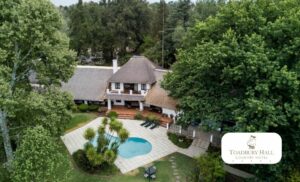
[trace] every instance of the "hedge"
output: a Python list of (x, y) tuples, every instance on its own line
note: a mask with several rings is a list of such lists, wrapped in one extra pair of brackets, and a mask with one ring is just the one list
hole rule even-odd
[(82, 112), (87, 112), (89, 108), (90, 107), (86, 104), (82, 104), (78, 106), (78, 109)]
[(89, 111), (98, 111), (99, 107), (98, 105), (89, 105), (88, 108)]

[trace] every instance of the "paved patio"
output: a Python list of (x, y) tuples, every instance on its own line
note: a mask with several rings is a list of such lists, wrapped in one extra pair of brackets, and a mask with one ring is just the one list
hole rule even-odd
[[(152, 130), (141, 126), (142, 121), (135, 120), (119, 119), (123, 124), (123, 125), (130, 133), (130, 137), (138, 137), (143, 138), (149, 141), (152, 145), (152, 149), (150, 153), (128, 159), (118, 156), (114, 164), (119, 168), (122, 173), (126, 173), (130, 171), (150, 163), (166, 156), (175, 152), (179, 152), (192, 157), (198, 156), (205, 153), (205, 149), (192, 145), (187, 149), (180, 149), (170, 141), (167, 136), (167, 129), (163, 127), (156, 128)], [(70, 154), (82, 148), (87, 141), (84, 139), (83, 134), (86, 129), (89, 128), (97, 129), (101, 123), (102, 117), (99, 117), (86, 125), (62, 136), (61, 138), (66, 146)]]

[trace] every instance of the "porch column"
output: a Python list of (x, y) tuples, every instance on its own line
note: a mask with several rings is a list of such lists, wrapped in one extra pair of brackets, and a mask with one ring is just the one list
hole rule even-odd
[(139, 102), (139, 107), (140, 111), (143, 111), (144, 109), (143, 103), (141, 102)]
[(113, 109), (111, 107), (111, 100), (109, 99), (107, 100), (108, 104), (108, 110), (109, 110)]

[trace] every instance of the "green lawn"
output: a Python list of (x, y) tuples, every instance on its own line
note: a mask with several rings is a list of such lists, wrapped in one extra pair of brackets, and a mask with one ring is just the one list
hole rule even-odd
[[(124, 175), (119, 172), (116, 168), (112, 170), (108, 171), (104, 171), (100, 174), (89, 174), (84, 172), (77, 168), (73, 162), (71, 157), (65, 148), (62, 143), (62, 151), (68, 160), (69, 158), (69, 163), (64, 166), (70, 170), (70, 182), (110, 182), (119, 182), (123, 181), (130, 182), (143, 182), (147, 181), (143, 176), (144, 168), (140, 168), (134, 171), (129, 174)], [(178, 153), (174, 153), (160, 160), (153, 163), (157, 168), (157, 179), (154, 181), (161, 182), (172, 182), (176, 181), (173, 175), (173, 170), (171, 166), (171, 162), (168, 160), (171, 156), (175, 156), (174, 160), (177, 166), (179, 176), (181, 177), (181, 181), (190, 181), (186, 180), (192, 173), (194, 169), (195, 165), (195, 161), (194, 159)]]
[(84, 125), (90, 121), (96, 118), (97, 118), (97, 113), (74, 113), (72, 114), (72, 118), (70, 122), (70, 123), (67, 124), (65, 131), (68, 132), (80, 127)]

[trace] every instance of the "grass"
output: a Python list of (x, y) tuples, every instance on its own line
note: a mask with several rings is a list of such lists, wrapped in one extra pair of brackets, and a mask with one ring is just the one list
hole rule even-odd
[(187, 148), (192, 144), (193, 140), (191, 139), (189, 139), (184, 136), (180, 136), (173, 133), (168, 133), (168, 137), (170, 141), (173, 141), (171, 142), (179, 147), (183, 148)]
[(68, 132), (69, 132), (78, 128), (84, 125), (90, 121), (96, 118), (97, 118), (97, 113), (92, 113), (92, 112), (90, 113), (74, 113), (72, 114), (72, 118), (70, 122), (70, 123), (67, 124), (65, 131)]
[[(99, 174), (89, 174), (79, 169), (74, 163), (71, 157), (61, 141), (61, 150), (62, 152), (68, 160), (68, 163), (64, 166), (70, 171), (69, 176), (69, 181), (76, 182), (118, 182), (122, 181), (131, 182), (143, 182), (148, 181), (143, 177), (144, 171), (143, 167), (136, 170), (127, 174), (123, 174), (119, 172), (119, 171), (116, 167), (103, 171)], [(157, 172), (156, 176), (157, 176), (156, 182), (172, 182), (176, 180), (173, 174), (173, 170), (171, 166), (171, 162), (167, 160), (172, 156), (174, 156), (174, 160), (176, 164), (178, 171), (179, 176), (180, 176), (182, 181), (188, 181), (187, 178), (191, 176), (196, 164), (196, 162), (194, 159), (178, 153), (175, 153), (153, 163), (157, 168)], [(61, 172), (65, 172), (62, 169)], [(60, 175), (62, 174), (57, 174)]]

